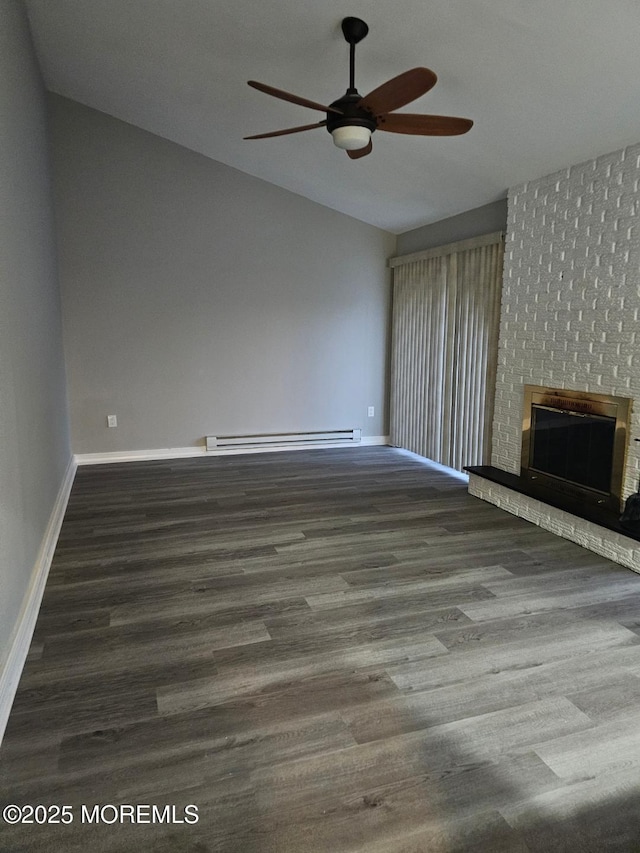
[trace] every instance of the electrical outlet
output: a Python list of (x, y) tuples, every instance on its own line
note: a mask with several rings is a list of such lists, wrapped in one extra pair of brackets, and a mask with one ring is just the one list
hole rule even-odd
[(107, 426), (110, 428), (117, 427), (117, 416), (115, 415), (108, 415), (107, 418)]
[(369, 406), (368, 409), (368, 417), (374, 417), (375, 411), (374, 406)]

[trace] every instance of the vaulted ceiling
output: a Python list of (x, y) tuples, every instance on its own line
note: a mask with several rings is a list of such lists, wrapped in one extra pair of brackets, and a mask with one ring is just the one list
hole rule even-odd
[[(36, 48), (48, 89), (176, 142), (202, 154), (396, 234), (503, 198), (508, 187), (640, 140), (640, 4), (635, 0), (394, 0), (321, 0), (26, 0)], [(371, 30), (356, 52), (356, 84), (362, 95), (409, 68), (426, 65), (438, 74), (437, 86), (402, 111), (464, 116), (475, 120), (473, 130), (461, 137), (421, 137), (375, 132), (373, 154), (355, 161), (334, 146), (325, 128), (261, 141), (243, 141), (242, 136), (319, 121), (322, 114), (263, 95), (246, 85), (251, 78), (324, 104), (342, 96), (348, 84), (348, 49), (339, 25), (347, 15), (362, 17)]]

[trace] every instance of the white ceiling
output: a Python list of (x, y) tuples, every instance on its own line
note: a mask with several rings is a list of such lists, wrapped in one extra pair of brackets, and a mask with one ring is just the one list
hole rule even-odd
[[(389, 231), (399, 233), (500, 199), (510, 186), (640, 141), (640, 4), (635, 0), (355, 0), (46, 0), (26, 0), (38, 55), (48, 89), (176, 142), (202, 154)], [(339, 26), (346, 15), (362, 17), (371, 29), (356, 51), (356, 85), (362, 95), (409, 68), (425, 65), (439, 75), (436, 88), (403, 110), (470, 117), (476, 124), (466, 136), (447, 138), (414, 137), (377, 131), (372, 155), (353, 162), (335, 146), (325, 129), (260, 141), (243, 141), (242, 136), (318, 121), (323, 114), (271, 98), (245, 85), (251, 78), (325, 104), (340, 97), (348, 86), (348, 48)]]

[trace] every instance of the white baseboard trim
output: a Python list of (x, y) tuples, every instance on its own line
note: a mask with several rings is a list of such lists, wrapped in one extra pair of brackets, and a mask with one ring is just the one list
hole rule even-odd
[(284, 444), (253, 448), (244, 447), (238, 448), (223, 448), (208, 452), (204, 446), (175, 448), (106, 452), (102, 453), (76, 454), (74, 458), (77, 466), (138, 461), (152, 461), (156, 460), (263, 453), (297, 450), (314, 449), (356, 448), (366, 446), (383, 446), (389, 444), (389, 436), (363, 436), (359, 443), (330, 442), (289, 445)]
[(54, 505), (49, 520), (33, 570), (4, 664), (0, 673), (0, 744), (2, 741), (15, 695), (28, 654), (47, 579), (73, 483), (77, 467), (73, 457), (69, 462)]
[(361, 446), (388, 446), (390, 443), (390, 438), (387, 434), (387, 436), (365, 436), (361, 438)]
[(81, 454), (75, 454), (74, 458), (78, 466), (112, 463), (139, 461), (147, 461), (184, 458), (212, 455), (207, 453), (203, 445), (202, 447), (193, 447), (122, 451)]

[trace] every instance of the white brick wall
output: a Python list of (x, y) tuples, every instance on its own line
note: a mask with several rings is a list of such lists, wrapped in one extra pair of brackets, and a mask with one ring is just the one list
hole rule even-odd
[[(624, 498), (637, 490), (640, 473), (640, 444), (632, 441), (640, 433), (640, 143), (510, 190), (494, 423), (492, 465), (519, 474), (521, 441), (523, 387), (525, 383), (632, 397), (634, 404), (623, 491)], [(569, 533), (560, 522), (560, 513), (518, 494), (515, 499), (524, 516), (549, 529), (548, 513), (556, 513), (560, 536)], [(593, 526), (585, 522), (573, 527), (571, 538), (601, 553), (609, 544), (595, 546)], [(612, 533), (607, 539), (616, 554), (630, 540)], [(638, 549), (631, 549), (632, 558), (638, 563)]]

